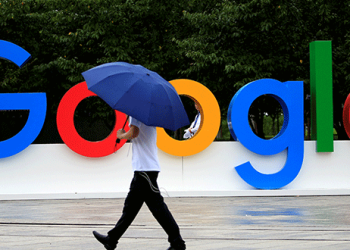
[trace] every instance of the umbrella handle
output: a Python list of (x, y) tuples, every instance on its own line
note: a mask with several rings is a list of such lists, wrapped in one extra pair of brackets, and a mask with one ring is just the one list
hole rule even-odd
[[(122, 129), (124, 129), (124, 127), (125, 127), (129, 117), (129, 115), (128, 115)], [(116, 140), (116, 144), (120, 143), (120, 139), (118, 137)]]

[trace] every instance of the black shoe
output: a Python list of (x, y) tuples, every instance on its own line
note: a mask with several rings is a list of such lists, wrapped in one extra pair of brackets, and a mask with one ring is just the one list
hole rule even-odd
[(171, 246), (166, 250), (181, 250), (186, 248), (175, 248)]
[(109, 237), (110, 236), (106, 236), (102, 235), (95, 231), (93, 231), (93, 234), (96, 239), (101, 243), (102, 243), (107, 250), (112, 250), (116, 249), (116, 243), (112, 242)]
[(167, 250), (185, 250), (186, 248), (185, 244), (183, 242), (183, 245), (175, 247), (171, 245)]
[(180, 235), (178, 238), (170, 242), (170, 247), (166, 250), (186, 250), (186, 247), (185, 242), (181, 237)]

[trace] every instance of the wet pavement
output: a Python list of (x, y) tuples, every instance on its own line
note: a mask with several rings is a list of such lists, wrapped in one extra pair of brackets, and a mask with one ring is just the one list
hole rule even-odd
[[(166, 203), (179, 225), (183, 237), (187, 245), (187, 249), (303, 249), (350, 249), (350, 196), (303, 196), (299, 197), (225, 197), (183, 198), (165, 198)], [(15, 201), (0, 201), (0, 249), (60, 249), (64, 250), (77, 249), (104, 249), (102, 245), (96, 241), (92, 235), (93, 229), (104, 234), (112, 228), (121, 214), (124, 199), (82, 199), (80, 200), (37, 200)], [(118, 244), (119, 250), (141, 249), (164, 250), (168, 248), (167, 236), (150, 213), (145, 204), (137, 217)]]

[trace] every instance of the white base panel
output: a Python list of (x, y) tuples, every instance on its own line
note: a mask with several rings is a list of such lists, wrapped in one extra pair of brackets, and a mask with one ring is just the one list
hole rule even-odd
[[(350, 141), (334, 141), (334, 153), (316, 153), (316, 141), (305, 141), (304, 161), (300, 172), (293, 182), (279, 190), (256, 190), (239, 177), (234, 167), (249, 160), (258, 171), (265, 173), (271, 173), (276, 172), (283, 167), (287, 156), (286, 150), (274, 156), (263, 156), (253, 153), (246, 149), (238, 142), (214, 142), (206, 149), (200, 153), (187, 157), (177, 157), (159, 151), (159, 157), (162, 169), (158, 182), (163, 195), (167, 197), (214, 196), (285, 196), (308, 195), (350, 195)], [(127, 144), (116, 153), (102, 158), (90, 158), (79, 155), (72, 151), (64, 144), (55, 144), (51, 145), (30, 145), (27, 149), (16, 155), (11, 157), (0, 159), (0, 200), (31, 199), (72, 199), (95, 198), (124, 198), (128, 191), (133, 174), (131, 166), (131, 149), (128, 156), (129, 144)]]

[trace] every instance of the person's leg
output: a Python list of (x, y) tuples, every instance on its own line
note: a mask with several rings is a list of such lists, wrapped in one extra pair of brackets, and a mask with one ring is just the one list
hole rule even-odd
[(162, 227), (168, 236), (168, 240), (171, 245), (175, 249), (181, 250), (186, 249), (185, 244), (180, 234), (180, 230), (176, 222), (164, 201), (164, 200), (159, 190), (157, 182), (158, 172), (146, 172), (145, 180), (148, 176), (148, 183), (149, 188), (145, 196), (145, 202), (148, 207), (158, 222)]
[(133, 221), (141, 208), (144, 201), (142, 183), (143, 179), (139, 178), (141, 177), (135, 173), (132, 181), (130, 186), (130, 190), (125, 200), (123, 211), (121, 217), (113, 229), (108, 232), (108, 236), (109, 236), (111, 240), (117, 243), (118, 241)]

